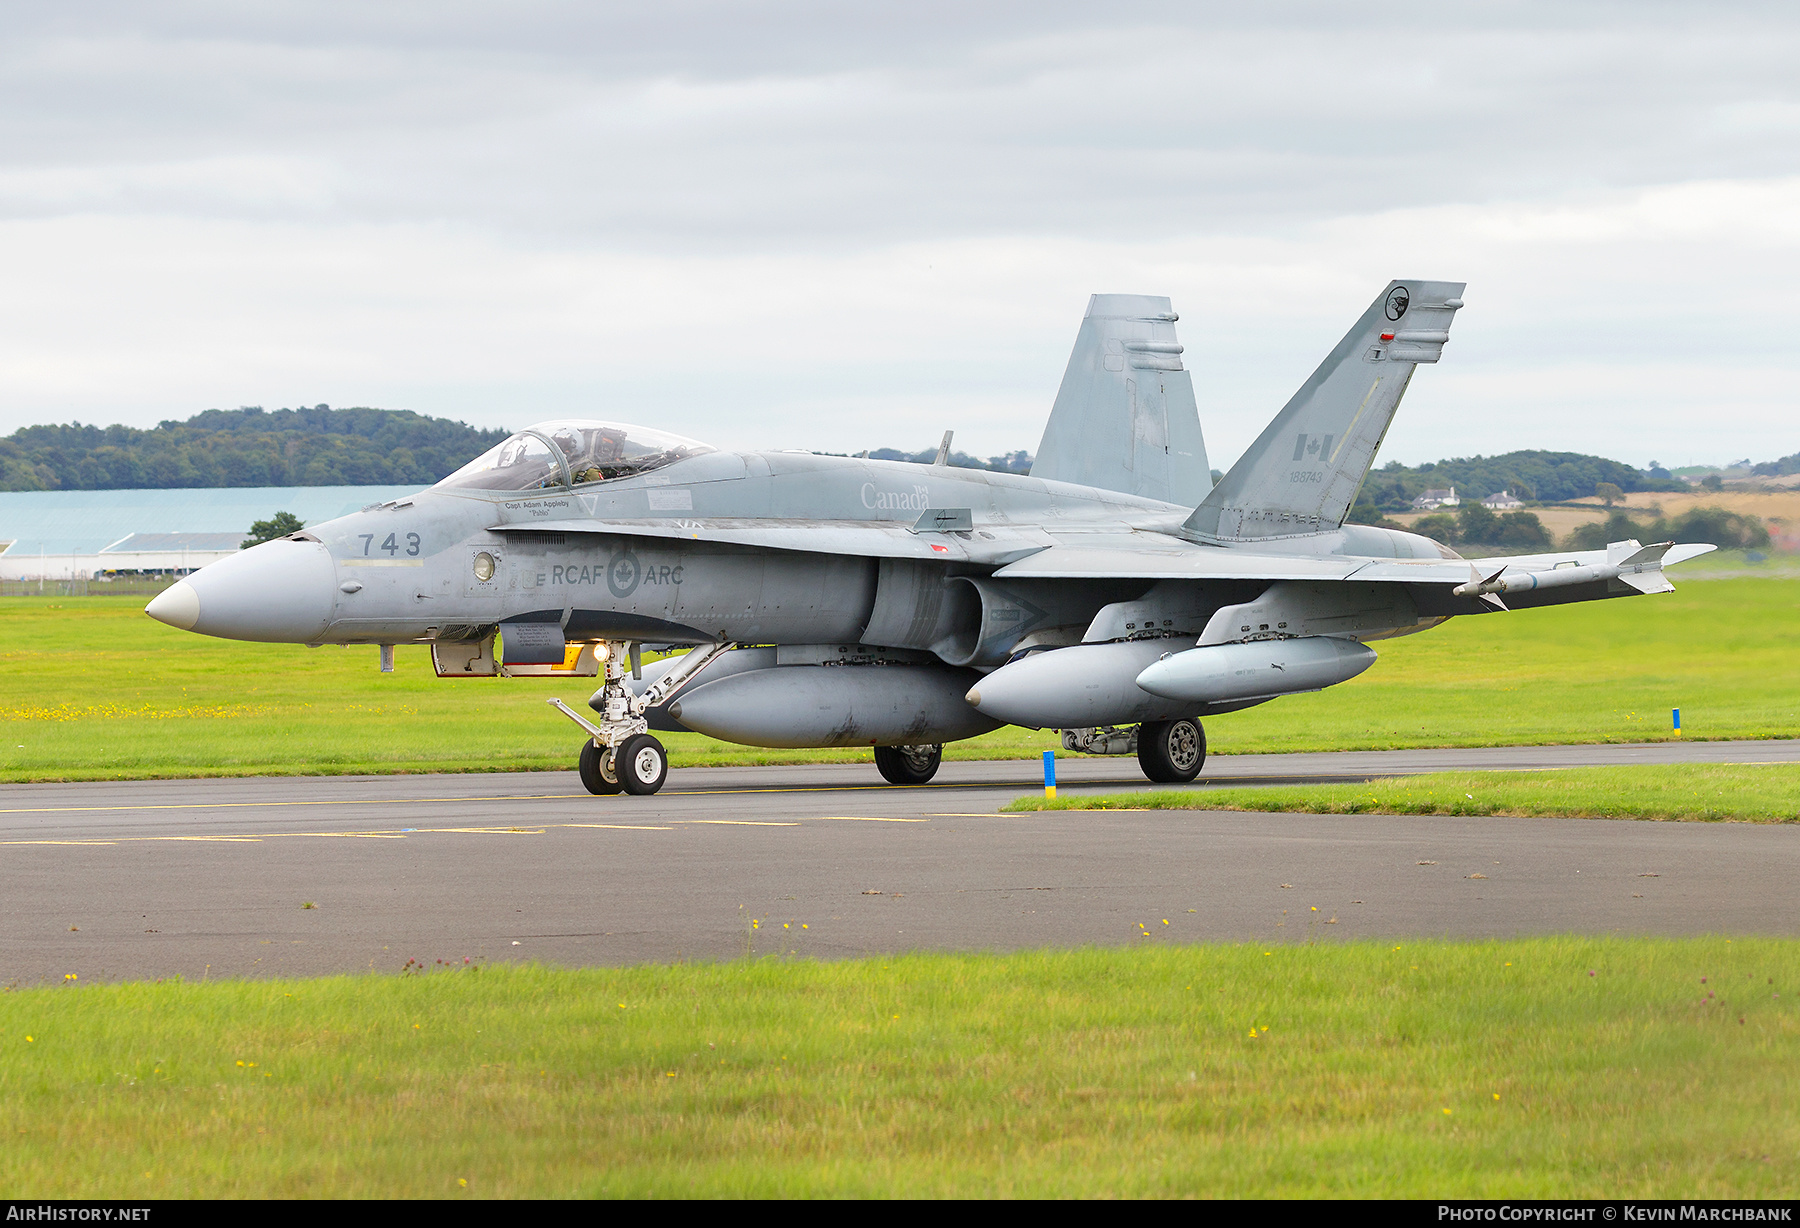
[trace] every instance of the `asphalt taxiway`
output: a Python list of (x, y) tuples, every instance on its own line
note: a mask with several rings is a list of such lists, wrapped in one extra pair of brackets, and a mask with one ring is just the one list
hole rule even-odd
[[(0, 983), (307, 974), (518, 958), (593, 965), (783, 952), (824, 958), (925, 948), (971, 950), (1153, 941), (1493, 937), (1547, 932), (1800, 934), (1800, 826), (1547, 819), (1303, 815), (1204, 811), (996, 813), (1010, 799), (1042, 787), (1036, 762), (949, 763), (927, 788), (886, 787), (868, 764), (676, 770), (659, 796), (592, 798), (569, 773), (360, 777), (301, 777), (2, 786), (0, 798)], [(1197, 807), (1217, 784), (1341, 780), (1459, 768), (1539, 768), (1608, 763), (1800, 762), (1800, 740), (1214, 757), (1195, 789)], [(1145, 787), (1130, 760), (1060, 760), (1059, 792)]]

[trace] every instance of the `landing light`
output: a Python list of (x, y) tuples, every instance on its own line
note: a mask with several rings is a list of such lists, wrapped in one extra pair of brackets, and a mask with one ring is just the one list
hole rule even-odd
[(473, 569), (476, 579), (481, 582), (491, 581), (495, 572), (495, 559), (490, 553), (483, 551), (476, 555), (473, 562)]

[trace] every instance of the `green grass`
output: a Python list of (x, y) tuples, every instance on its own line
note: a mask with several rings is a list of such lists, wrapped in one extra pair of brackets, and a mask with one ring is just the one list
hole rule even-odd
[(1765, 550), (1754, 551), (1733, 549), (1715, 551), (1680, 565), (1671, 572), (1677, 584), (1696, 579), (1745, 578), (1752, 577), (1800, 579), (1800, 554)]
[(298, 981), (126, 984), (0, 993), (0, 1198), (728, 1196), (1793, 1197), (1800, 1186), (1800, 942), (1539, 938), (1485, 943), (1373, 942), (1295, 946), (1175, 946), (1150, 936), (1136, 949), (984, 955), (917, 955), (828, 963), (758, 959), (711, 965), (565, 971), (529, 966)]
[[(143, 598), (96, 597), (0, 599), (0, 781), (112, 779), (280, 774), (507, 771), (571, 768), (582, 734), (544, 701), (554, 695), (579, 708), (598, 683), (596, 679), (437, 679), (425, 646), (397, 647), (395, 673), (379, 674), (376, 649), (253, 644), (214, 639), (174, 630), (142, 615)], [(775, 751), (743, 747), (688, 734), (661, 735), (681, 765), (867, 761), (869, 751)], [(1017, 730), (1000, 736), (993, 752), (956, 747), (956, 754), (1028, 756), (1058, 744), (1054, 734)]]
[[(0, 781), (297, 773), (518, 770), (571, 767), (580, 734), (542, 701), (551, 694), (578, 703), (592, 690), (593, 680), (437, 680), (423, 647), (398, 648), (395, 674), (378, 673), (374, 648), (345, 649), (233, 643), (178, 632), (141, 615), (141, 598), (0, 598)], [(1457, 619), (1428, 633), (1375, 644), (1382, 659), (1361, 677), (1319, 694), (1295, 696), (1207, 722), (1213, 753), (1643, 740), (1670, 736), (1669, 709), (1680, 705), (1688, 739), (1792, 737), (1800, 725), (1800, 587), (1789, 580), (1736, 580), (1689, 582), (1670, 595)], [(666, 739), (678, 764), (864, 761), (867, 751), (767, 751), (678, 734)], [(1034, 757), (1059, 743), (1053, 733), (1010, 729), (949, 747), (950, 758)]]
[(1237, 810), (1297, 813), (1490, 815), (1800, 823), (1800, 764), (1777, 764), (1703, 764), (1568, 768), (1543, 771), (1480, 771), (1433, 773), (1375, 780), (1360, 784), (1203, 788), (1156, 790), (1099, 795), (1025, 796), (1007, 805), (1005, 811), (1097, 809)]

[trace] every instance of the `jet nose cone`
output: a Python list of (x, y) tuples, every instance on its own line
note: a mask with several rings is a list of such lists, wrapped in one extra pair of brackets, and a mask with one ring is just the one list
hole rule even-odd
[(155, 598), (146, 608), (146, 613), (169, 625), (207, 635), (251, 641), (303, 643), (318, 640), (328, 624), (333, 611), (336, 573), (328, 549), (320, 543), (282, 539), (260, 545), (202, 568)]
[(145, 611), (148, 615), (166, 624), (182, 630), (192, 630), (199, 618), (200, 608), (198, 594), (184, 579), (157, 596), (146, 606)]

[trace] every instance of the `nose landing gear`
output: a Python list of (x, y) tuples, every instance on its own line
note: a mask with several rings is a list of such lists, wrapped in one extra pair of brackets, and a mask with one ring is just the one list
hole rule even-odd
[(547, 701), (590, 735), (580, 753), (577, 766), (584, 787), (596, 795), (619, 794), (652, 795), (666, 782), (668, 764), (666, 749), (650, 733), (643, 713), (663, 702), (730, 645), (724, 642), (702, 645), (689, 651), (680, 661), (640, 695), (633, 695), (623, 679), (637, 659), (636, 645), (607, 641), (595, 652), (605, 665), (605, 682), (592, 705), (601, 715), (597, 725), (555, 697)]
[(655, 794), (662, 786), (666, 778), (668, 765), (666, 753), (661, 743), (654, 737), (646, 733), (627, 738), (615, 754), (618, 780), (625, 792), (637, 795)]
[(622, 787), (614, 765), (615, 752), (610, 748), (604, 748), (591, 739), (583, 744), (578, 761), (578, 772), (582, 783), (589, 792), (596, 795), (610, 795), (619, 793)]

